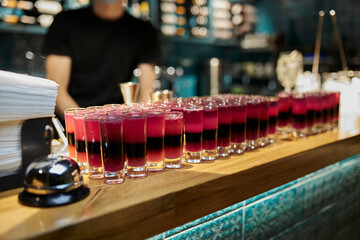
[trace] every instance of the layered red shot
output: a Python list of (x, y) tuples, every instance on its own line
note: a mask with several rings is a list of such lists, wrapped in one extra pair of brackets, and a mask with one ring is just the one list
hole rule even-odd
[(135, 177), (146, 177), (146, 169), (145, 167), (147, 158), (146, 149), (146, 113), (139, 110), (131, 110), (131, 111), (124, 113), (123, 133), (124, 137), (124, 144), (126, 156), (128, 163), (128, 175), (130, 178)]
[(278, 98), (269, 98), (269, 117), (268, 134), (274, 135), (275, 134), (276, 134), (277, 125), (278, 119)]
[(226, 102), (218, 104), (218, 131), (217, 146), (220, 147), (228, 147), (230, 144), (230, 134), (232, 119), (232, 110), (230, 104), (226, 104)]
[(217, 145), (217, 140), (218, 120), (218, 110), (216, 106), (213, 107), (215, 108), (209, 108), (205, 106), (204, 105), (203, 116), (203, 149), (206, 150), (212, 150), (216, 149)]
[(79, 109), (79, 110), (84, 108), (69, 108), (71, 109), (66, 109), (64, 113), (65, 121), (66, 134), (68, 142), (69, 157), (76, 160), (75, 138), (74, 133), (74, 114), (75, 110)]
[(292, 126), (294, 130), (294, 136), (297, 137), (302, 137), (306, 135), (306, 131), (307, 111), (307, 98), (305, 94), (301, 93), (295, 93), (297, 94), (293, 94), (292, 105)]
[(101, 140), (102, 158), (103, 162), (104, 170), (110, 172), (118, 172), (124, 170), (125, 166), (125, 158), (123, 142), (122, 134), (123, 128), (122, 123), (123, 125), (123, 119), (119, 117), (113, 116), (104, 117), (104, 120), (100, 119), (101, 136)]
[(259, 135), (260, 117), (260, 106), (261, 100), (257, 97), (253, 97), (249, 99), (248, 99), (246, 107), (246, 132), (247, 148), (251, 150), (255, 149), (257, 147), (256, 140), (257, 140)]
[(203, 127), (203, 113), (202, 109), (200, 110), (196, 110), (186, 109), (184, 110), (185, 122), (185, 131), (186, 147), (186, 151), (194, 152), (198, 152), (202, 150)]
[(263, 146), (267, 145), (268, 141), (267, 139), (268, 135), (269, 117), (269, 103), (267, 99), (265, 98), (261, 98), (260, 109), (260, 114), (259, 133), (259, 145), (263, 147)]
[(84, 125), (84, 121), (83, 116), (85, 112), (85, 110), (78, 110), (74, 115), (74, 132), (75, 142), (76, 156), (76, 160), (79, 166), (83, 173), (87, 173), (88, 172), (87, 168), (86, 147), (85, 140)]
[(183, 130), (184, 126), (183, 119), (182, 117), (173, 116), (175, 117), (170, 117), (166, 118), (165, 129), (165, 158), (167, 158), (172, 159), (181, 157), (183, 154)]
[(151, 109), (147, 111), (147, 159), (148, 163), (147, 166), (149, 171), (162, 171), (164, 167), (163, 165), (164, 157), (164, 146), (165, 124), (165, 110), (161, 109), (155, 110), (156, 109)]
[(286, 126), (287, 128), (290, 122), (289, 121), (289, 120), (291, 116), (291, 102), (290, 95), (284, 92), (280, 92), (278, 96), (279, 100), (278, 101), (278, 126), (281, 133), (286, 133)]

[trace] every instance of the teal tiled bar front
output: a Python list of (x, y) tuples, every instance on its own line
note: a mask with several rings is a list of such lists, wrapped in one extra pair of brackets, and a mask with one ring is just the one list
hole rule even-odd
[(360, 239), (360, 154), (324, 168), (261, 194), (206, 216), (150, 238), (151, 240), (168, 239), (237, 239), (241, 240), (258, 239)]

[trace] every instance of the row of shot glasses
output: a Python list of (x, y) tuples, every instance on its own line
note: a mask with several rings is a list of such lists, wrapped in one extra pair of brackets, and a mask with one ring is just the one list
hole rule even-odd
[(319, 133), (334, 128), (338, 123), (339, 93), (316, 92), (306, 93), (288, 93), (282, 92), (274, 97), (239, 95), (222, 95), (214, 97), (194, 97), (186, 99), (179, 98), (167, 100), (162, 102), (125, 105), (113, 104), (83, 108), (73, 108), (65, 110), (65, 120), (69, 151), (69, 156), (77, 161), (83, 173), (94, 179), (104, 179), (105, 183), (114, 184), (123, 182), (126, 176), (130, 178), (145, 178), (148, 172), (160, 172), (167, 168), (181, 168), (184, 161), (191, 164), (213, 161), (219, 158), (228, 158), (232, 155), (236, 155), (275, 143), (277, 135), (283, 136), (291, 134), (295, 137), (302, 137)]

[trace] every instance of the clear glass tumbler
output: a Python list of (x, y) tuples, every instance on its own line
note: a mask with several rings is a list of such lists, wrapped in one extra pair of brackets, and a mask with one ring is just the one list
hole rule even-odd
[(165, 114), (165, 139), (164, 143), (165, 157), (165, 168), (181, 168), (183, 165), (183, 150), (184, 152), (183, 146), (184, 124), (183, 113), (175, 111), (172, 111)]
[(147, 173), (146, 168), (147, 155), (146, 146), (147, 142), (146, 129), (146, 112), (138, 109), (132, 109), (124, 113), (123, 133), (124, 137), (124, 144), (127, 161), (127, 176), (130, 178), (142, 178), (146, 177)]
[(185, 105), (184, 110), (185, 134), (185, 151), (186, 149), (185, 158), (186, 162), (191, 163), (201, 163), (202, 140), (203, 136), (203, 107), (199, 105), (191, 104), (193, 103), (189, 103)]
[(123, 136), (123, 122), (124, 120), (122, 114), (113, 114), (100, 117), (99, 121), (101, 141), (101, 152), (102, 162), (104, 173), (104, 182), (107, 184), (116, 184), (124, 182), (125, 180), (126, 160), (124, 151)]

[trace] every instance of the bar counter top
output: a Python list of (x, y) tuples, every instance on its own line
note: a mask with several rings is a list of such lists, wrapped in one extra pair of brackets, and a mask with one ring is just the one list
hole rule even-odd
[(348, 131), (334, 130), (302, 139), (290, 139), (278, 141), (275, 145), (259, 149), (226, 159), (221, 159), (211, 163), (205, 163), (193, 165), (185, 164), (182, 169), (174, 170), (167, 170), (161, 173), (150, 173), (145, 179), (133, 180), (127, 179), (124, 183), (116, 185), (105, 185), (102, 180), (93, 180), (85, 177), (85, 182), (91, 189), (90, 196), (79, 202), (59, 207), (44, 209), (23, 206), (18, 203), (18, 195), (22, 188), (0, 193), (0, 239), (141, 239), (150, 237), (229, 206), (259, 194), (354, 155), (360, 153), (360, 138), (359, 131)]

